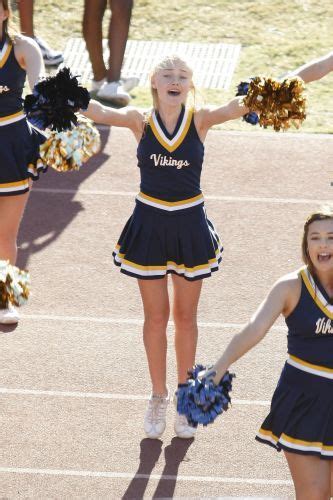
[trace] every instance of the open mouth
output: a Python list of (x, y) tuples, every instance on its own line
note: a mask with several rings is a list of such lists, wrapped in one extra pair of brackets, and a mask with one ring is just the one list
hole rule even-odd
[(180, 91), (176, 90), (169, 90), (168, 93), (168, 95), (173, 96), (173, 97), (178, 96), (180, 95)]
[(330, 261), (330, 260), (332, 256), (332, 254), (328, 253), (322, 253), (318, 254), (318, 261), (321, 262), (325, 262)]

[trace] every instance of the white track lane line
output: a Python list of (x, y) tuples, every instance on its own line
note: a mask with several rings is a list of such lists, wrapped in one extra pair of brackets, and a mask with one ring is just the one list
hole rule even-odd
[[(278, 198), (243, 196), (229, 196), (205, 195), (205, 199), (216, 201), (239, 202), (269, 203), (288, 204), (314, 204), (319, 205), (331, 203), (331, 200), (324, 200), (301, 198)], [(90, 195), (94, 196), (99, 195), (129, 197), (134, 198), (137, 194), (137, 192), (116, 191), (106, 190), (65, 189), (51, 188), (42, 188), (34, 187), (32, 193), (66, 194), (71, 194)]]
[[(107, 324), (117, 324), (134, 325), (143, 326), (143, 320), (105, 317), (96, 317), (74, 316), (50, 315), (20, 314), (21, 319), (34, 320), (61, 321), (70, 322), (88, 322)], [(244, 327), (246, 323), (233, 323), (211, 322), (200, 322), (199, 320), (198, 325), (201, 328), (213, 328), (217, 329), (230, 328), (239, 330)], [(287, 328), (282, 325), (273, 325), (270, 330), (273, 330), (287, 332)], [(169, 320), (168, 327), (174, 327), (174, 322)]]
[(198, 476), (176, 475), (142, 474), (118, 472), (100, 471), (57, 469), (20, 468), (12, 467), (0, 467), (0, 473), (13, 473), (39, 475), (68, 476), (93, 477), (115, 479), (147, 479), (160, 480), (189, 482), (214, 483), (244, 484), (261, 485), (275, 485), (277, 486), (292, 485), (292, 480), (273, 480), (257, 478), (248, 478), (209, 476)]
[[(95, 393), (91, 392), (67, 391), (44, 390), (26, 389), (16, 389), (0, 387), (0, 394), (7, 395), (43, 396), (68, 398), (99, 399), (122, 400), (129, 401), (144, 401), (148, 399), (148, 395), (133, 395), (129, 394), (107, 393), (99, 392)], [(232, 405), (259, 406), (269, 406), (271, 401), (259, 400), (252, 400), (232, 399)]]

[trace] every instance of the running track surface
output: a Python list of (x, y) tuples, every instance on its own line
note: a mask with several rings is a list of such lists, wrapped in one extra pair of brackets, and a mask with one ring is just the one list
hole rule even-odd
[[(51, 170), (36, 184), (29, 200), (20, 234), (19, 265), (31, 270), (33, 294), (17, 328), (2, 327), (0, 332), (1, 356), (0, 498), (66, 499), (266, 497), (293, 498), (293, 490), (283, 455), (255, 442), (254, 436), (269, 408), (269, 402), (286, 356), (286, 336), (282, 320), (275, 325), (261, 344), (234, 366), (237, 376), (234, 384), (233, 407), (211, 427), (199, 430), (194, 441), (183, 441), (173, 436), (173, 405), (169, 406), (167, 429), (162, 440), (150, 441), (143, 436), (142, 423), (149, 383), (141, 335), (142, 314), (136, 281), (119, 273), (112, 263), (111, 253), (118, 236), (134, 205), (134, 195), (138, 191), (139, 175), (135, 160), (136, 144), (129, 131), (102, 128), (103, 150), (78, 173), (59, 174)], [(204, 283), (199, 313), (200, 335), (197, 358), (200, 362), (212, 362), (237, 330), (246, 321), (277, 278), (301, 265), (300, 240), (305, 217), (323, 201), (333, 199), (333, 137), (321, 135), (258, 133), (239, 133), (211, 131), (206, 142), (206, 159), (202, 182), (208, 214), (218, 229), (225, 247), (222, 269)], [(172, 391), (175, 387), (175, 358), (170, 348), (168, 384)], [(169, 328), (170, 347), (173, 341), (172, 322)]]

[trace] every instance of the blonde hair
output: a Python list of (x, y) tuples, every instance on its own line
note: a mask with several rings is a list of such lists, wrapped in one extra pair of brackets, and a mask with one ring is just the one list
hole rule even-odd
[(333, 220), (333, 207), (327, 206), (309, 215), (305, 222), (303, 231), (302, 242), (302, 257), (303, 261), (306, 265), (312, 275), (316, 274), (315, 268), (310, 258), (308, 248), (308, 239), (309, 227), (312, 222), (324, 220)]
[[(158, 99), (157, 91), (154, 87), (153, 89), (152, 80), (154, 77), (160, 70), (174, 68), (178, 65), (183, 66), (186, 70), (190, 72), (191, 79), (193, 75), (193, 71), (189, 64), (177, 54), (173, 54), (165, 57), (156, 64), (152, 70), (150, 74), (150, 85), (153, 102), (153, 108), (158, 111)], [(195, 98), (196, 90), (192, 79), (192, 87), (190, 91), (192, 94), (193, 106), (195, 106)]]

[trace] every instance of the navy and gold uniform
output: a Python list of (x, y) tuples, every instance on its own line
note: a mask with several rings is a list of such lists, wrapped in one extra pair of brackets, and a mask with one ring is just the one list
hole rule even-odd
[(194, 110), (183, 107), (173, 134), (169, 134), (157, 112), (153, 111), (146, 126), (137, 150), (138, 165), (141, 175), (140, 193), (136, 196), (136, 206), (121, 235), (117, 246), (113, 254), (115, 264), (121, 267), (121, 272), (140, 279), (155, 279), (162, 278), (168, 273), (175, 273), (189, 280), (201, 279), (216, 271), (221, 260), (222, 247), (213, 225), (207, 218), (204, 206), (204, 200), (200, 187), (200, 179), (204, 154), (204, 147), (197, 133), (194, 122)]
[(302, 287), (300, 299), (295, 309), (285, 320), (288, 327), (288, 357), (272, 400), (270, 413), (264, 421), (256, 437), (258, 441), (271, 445), (279, 451), (283, 449), (290, 452), (315, 455), (324, 458), (333, 460), (333, 305), (329, 305), (329, 298), (320, 283), (313, 279), (307, 268), (301, 268), (300, 273), (302, 281)]
[(30, 125), (27, 121), (23, 111), (22, 93), (27, 73), (20, 66), (15, 57), (13, 43), (5, 37), (0, 43), (0, 196), (18, 195), (29, 191), (29, 178), (38, 179), (40, 171), (47, 170), (39, 156), (39, 146), (45, 140), (45, 136)]

